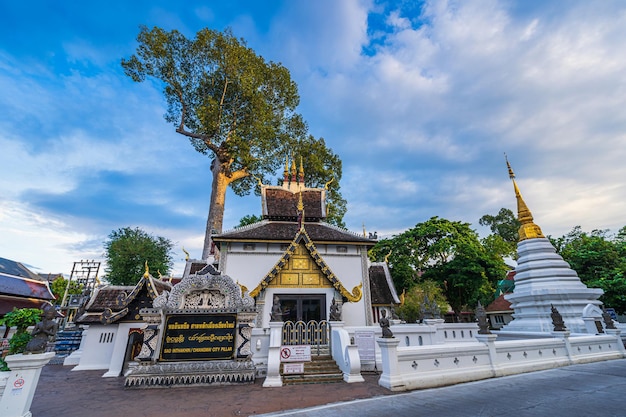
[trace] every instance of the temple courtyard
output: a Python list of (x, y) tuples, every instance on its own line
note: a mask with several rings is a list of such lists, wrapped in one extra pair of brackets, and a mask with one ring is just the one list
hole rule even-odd
[(43, 369), (31, 409), (33, 417), (96, 417), (125, 415), (159, 417), (184, 416), (188, 417), (201, 416), (244, 416), (264, 414), (268, 416), (378, 416), (391, 415), (414, 416), (553, 416), (582, 417), (600, 415), (607, 417), (626, 416), (626, 358), (564, 367), (432, 389), (418, 390), (405, 393), (394, 393), (378, 385), (378, 374), (364, 374), (365, 383), (311, 384), (264, 389), (260, 378), (252, 385), (168, 388), (148, 390), (125, 389), (123, 378), (102, 378), (102, 371), (71, 372), (71, 368), (60, 365), (46, 365)]

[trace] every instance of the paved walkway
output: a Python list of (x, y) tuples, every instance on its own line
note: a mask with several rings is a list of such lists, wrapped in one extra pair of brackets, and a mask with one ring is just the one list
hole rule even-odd
[(123, 387), (123, 378), (100, 378), (104, 371), (85, 371), (71, 372), (69, 367), (50, 365), (44, 367), (31, 410), (34, 417), (55, 417), (148, 416), (152, 417), (237, 416), (259, 415), (270, 416), (333, 416), (435, 416), (439, 417), (478, 416), (508, 417), (545, 416), (557, 417), (626, 416), (626, 359), (573, 366), (440, 388), (401, 393), (393, 393), (377, 385), (378, 375), (364, 375), (366, 382), (353, 384), (319, 384), (272, 388), (262, 388), (262, 379), (251, 385), (130, 390)]

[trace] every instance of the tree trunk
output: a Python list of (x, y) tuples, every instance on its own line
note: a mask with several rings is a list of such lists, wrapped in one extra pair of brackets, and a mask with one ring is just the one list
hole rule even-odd
[(211, 167), (212, 175), (212, 182), (210, 202), (209, 212), (206, 225), (204, 244), (202, 255), (202, 259), (205, 260), (211, 255), (213, 245), (211, 235), (222, 232), (225, 201), (226, 193), (230, 180), (223, 171), (221, 165), (215, 160)]
[(206, 225), (202, 259), (206, 261), (213, 252), (213, 243), (210, 235), (222, 232), (225, 203), (226, 194), (229, 184), (249, 175), (245, 169), (241, 169), (233, 172), (229, 172), (230, 162), (220, 163), (215, 159), (211, 167), (212, 175), (212, 183), (209, 212)]

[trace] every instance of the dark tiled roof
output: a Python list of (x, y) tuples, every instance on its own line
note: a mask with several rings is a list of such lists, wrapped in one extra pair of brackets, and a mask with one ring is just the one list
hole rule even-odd
[(377, 263), (370, 266), (369, 268), (370, 288), (372, 305), (384, 305), (399, 304), (400, 302), (388, 270), (384, 264)]
[(14, 296), (44, 300), (54, 300), (54, 298), (45, 282), (37, 280), (28, 279), (16, 276), (12, 276), (4, 273), (0, 273), (0, 294), (10, 295)]
[[(217, 242), (224, 241), (266, 241), (291, 242), (294, 238), (299, 229), (298, 224), (294, 222), (282, 222), (265, 220), (254, 224), (239, 228), (214, 236), (213, 240)], [(304, 227), (312, 241), (316, 244), (323, 243), (335, 243), (340, 242), (370, 245), (375, 245), (375, 241), (326, 223), (320, 222), (316, 223), (305, 223)]]
[(86, 312), (101, 312), (108, 308), (115, 309), (118, 298), (130, 294), (135, 287), (133, 286), (104, 286), (96, 289), (94, 295), (89, 301), (85, 309)]
[(5, 258), (0, 258), (0, 273), (35, 280), (41, 281), (43, 279), (41, 277), (31, 271), (22, 264)]
[[(263, 214), (270, 219), (283, 220), (296, 219), (297, 215), (297, 209), (300, 193), (295, 193), (291, 191), (280, 188), (267, 188), (265, 192), (266, 206), (267, 212)], [(306, 220), (325, 218), (322, 201), (322, 190), (306, 190), (302, 191), (302, 197)]]
[(133, 321), (141, 320), (139, 312), (142, 308), (147, 308), (151, 307), (153, 299), (158, 295), (165, 290), (171, 290), (171, 284), (167, 282), (155, 279), (151, 277), (144, 277), (134, 286), (109, 286), (98, 288), (86, 306), (85, 311), (76, 321), (76, 323), (88, 324), (89, 323), (100, 323), (109, 324), (123, 319)]

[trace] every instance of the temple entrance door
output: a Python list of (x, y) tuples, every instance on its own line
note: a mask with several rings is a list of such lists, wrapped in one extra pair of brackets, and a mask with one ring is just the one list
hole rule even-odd
[(326, 296), (323, 294), (304, 294), (300, 295), (288, 294), (278, 294), (284, 314), (283, 321), (302, 321), (307, 322), (313, 320), (317, 321), (326, 320)]

